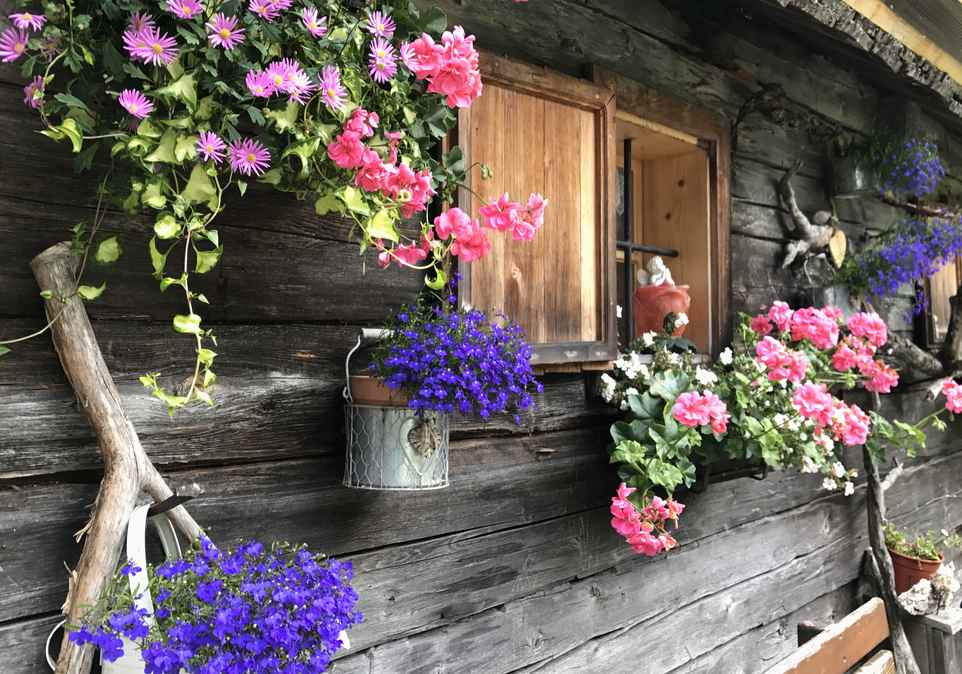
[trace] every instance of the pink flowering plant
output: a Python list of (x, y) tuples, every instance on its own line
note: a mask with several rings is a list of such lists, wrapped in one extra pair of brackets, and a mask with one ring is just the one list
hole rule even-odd
[[(962, 386), (949, 379), (943, 385), (946, 407), (914, 424), (863, 411), (859, 405), (842, 400), (840, 393), (860, 387), (874, 394), (890, 393), (898, 383), (898, 374), (879, 357), (888, 339), (886, 324), (875, 313), (854, 313), (846, 319), (838, 308), (792, 308), (778, 301), (763, 315), (741, 317), (733, 347), (725, 349), (712, 365), (667, 337), (646, 333), (615, 361), (613, 374), (602, 375), (602, 397), (626, 412), (626, 418), (612, 425), (611, 459), (624, 483), (612, 503), (612, 525), (640, 553), (652, 555), (672, 547), (672, 542), (645, 513), (667, 508), (676, 524), (683, 508), (672, 499), (676, 490), (694, 484), (697, 462), (709, 463), (722, 458), (757, 461), (775, 469), (795, 468), (804, 473), (821, 473), (823, 489), (852, 494), (857, 471), (843, 465), (842, 448), (866, 445), (877, 457), (888, 447), (898, 447), (913, 455), (925, 442), (924, 428), (930, 424), (942, 427), (941, 413), (962, 413)], [(626, 503), (633, 505), (639, 516), (631, 515)]]
[[(438, 142), (454, 127), (458, 109), (470, 106), (483, 90), (474, 38), (459, 27), (447, 30), (446, 17), (436, 8), (421, 10), (410, 0), (184, 0), (45, 3), (41, 10), (28, 0), (14, 0), (17, 9), (0, 28), (0, 60), (20, 63), (25, 78), (24, 103), (37, 112), (46, 136), (70, 144), (80, 169), (117, 164), (108, 193), (130, 213), (145, 214), (153, 224), (148, 259), (162, 290), (174, 288), (183, 294), (185, 310), (173, 318), (173, 328), (194, 340), (195, 374), (186, 393), (167, 392), (153, 373), (141, 380), (171, 411), (195, 401), (211, 403), (215, 337), (200, 315), (207, 298), (195, 289), (194, 276), (213, 270), (225, 248), (215, 224), (231, 192), (243, 196), (253, 180), (312, 202), (318, 215), (337, 214), (349, 219), (362, 252), (374, 250), (379, 266), (399, 265), (425, 271), (427, 285), (443, 289), (455, 260), (474, 262), (490, 250), (489, 234), (500, 232), (522, 241), (530, 240), (543, 222), (546, 200), (538, 193), (518, 202), (503, 194), (482, 207), (480, 220), (454, 207), (430, 220), (427, 209), (432, 200), (452, 204), (469, 171), (457, 146), (441, 156)], [(99, 243), (97, 261), (113, 262), (121, 251), (116, 237)], [(82, 299), (94, 299), (104, 287), (83, 286)], [(87, 246), (94, 242), (97, 226), (87, 232)]]

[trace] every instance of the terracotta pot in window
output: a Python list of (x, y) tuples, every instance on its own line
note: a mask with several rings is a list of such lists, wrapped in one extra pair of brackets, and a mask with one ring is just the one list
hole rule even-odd
[[(635, 290), (633, 302), (634, 336), (636, 338), (647, 332), (663, 333), (665, 317), (670, 313), (687, 313), (691, 302), (687, 286), (665, 285), (647, 286), (640, 287)], [(684, 333), (687, 325), (674, 329), (673, 336), (680, 336)]]

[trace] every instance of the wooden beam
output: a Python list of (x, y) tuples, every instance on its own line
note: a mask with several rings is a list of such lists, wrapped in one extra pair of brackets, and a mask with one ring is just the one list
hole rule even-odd
[(918, 55), (946, 73), (957, 83), (962, 84), (962, 63), (945, 51), (898, 14), (881, 0), (842, 0), (851, 8), (878, 26)]
[(884, 604), (881, 599), (874, 598), (838, 622), (829, 627), (767, 672), (773, 674), (844, 674), (890, 635)]

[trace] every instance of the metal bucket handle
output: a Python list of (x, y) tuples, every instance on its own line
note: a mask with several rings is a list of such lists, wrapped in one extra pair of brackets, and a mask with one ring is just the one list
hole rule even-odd
[[(152, 599), (148, 590), (146, 550), (146, 526), (151, 503), (135, 507), (128, 521), (126, 545), (126, 559), (133, 562), (140, 570), (128, 577), (135, 608), (144, 608), (148, 611), (146, 619), (149, 626), (154, 623)], [(165, 513), (150, 518), (158, 533), (167, 560), (182, 558), (182, 550), (172, 522)], [(56, 662), (50, 653), (51, 643), (56, 632), (65, 625), (66, 620), (62, 620), (52, 630), (46, 639), (45, 652), (48, 665), (52, 671), (56, 671)], [(137, 592), (142, 587), (143, 591)]]
[(387, 338), (394, 334), (392, 330), (381, 328), (363, 328), (358, 335), (357, 340), (354, 346), (349, 352), (346, 358), (345, 363), (346, 385), (343, 392), (344, 398), (350, 403), (354, 402), (350, 388), (351, 371), (350, 370), (350, 361), (355, 352), (365, 343), (376, 342)]

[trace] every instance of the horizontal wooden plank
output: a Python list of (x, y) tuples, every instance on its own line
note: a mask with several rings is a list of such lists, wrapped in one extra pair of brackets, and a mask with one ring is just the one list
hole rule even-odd
[[(4, 654), (4, 674), (49, 674), (50, 670), (44, 656), (44, 646), (49, 634), (62, 618), (58, 615), (36, 618), (0, 625), (0, 649)], [(59, 648), (59, 639), (55, 638), (53, 649)]]
[[(508, 672), (565, 652), (592, 638), (646, 621), (717, 594), (764, 573), (792, 564), (809, 578), (816, 575), (803, 559), (832, 545), (847, 560), (835, 578), (835, 587), (851, 582), (858, 574), (860, 551), (865, 544), (863, 489), (854, 499), (821, 499), (783, 513), (772, 514), (699, 541), (696, 545), (684, 545), (674, 554), (655, 560), (634, 559), (600, 574), (563, 584), (432, 631), (379, 646), (341, 660), (345, 672), (434, 672), (453, 661), (466, 671)], [(962, 522), (962, 503), (957, 503), (957, 486), (947, 487), (962, 471), (962, 457), (951, 457), (914, 470), (913, 478), (897, 484), (898, 494), (891, 497), (901, 514), (892, 511), (893, 518), (902, 522)], [(700, 578), (698, 585), (678, 584), (677, 578)], [(728, 596), (729, 605), (744, 594), (738, 592)], [(678, 650), (683, 652), (683, 642), (678, 641)], [(706, 626), (706, 634), (717, 628)]]

